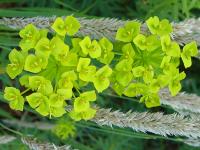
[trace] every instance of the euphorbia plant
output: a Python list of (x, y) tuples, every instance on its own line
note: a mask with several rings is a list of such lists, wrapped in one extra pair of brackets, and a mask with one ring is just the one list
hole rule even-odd
[[(74, 120), (79, 120), (83, 119), (87, 120), (94, 117), (96, 110), (90, 106), (96, 99), (96, 94), (103, 92), (109, 88), (113, 89), (118, 95), (124, 95), (130, 97), (140, 96), (140, 102), (144, 102), (147, 107), (154, 107), (160, 105), (160, 99), (158, 93), (161, 89), (168, 86), (172, 96), (175, 96), (181, 89), (180, 81), (184, 79), (186, 75), (178, 69), (181, 58), (186, 69), (192, 65), (191, 57), (197, 55), (197, 46), (194, 41), (184, 46), (182, 51), (178, 43), (177, 43), (170, 38), (170, 35), (173, 30), (169, 21), (165, 19), (161, 20), (157, 17), (152, 17), (145, 21), (150, 32), (143, 34), (140, 32), (141, 24), (136, 21), (129, 21), (124, 26), (119, 28), (116, 34), (116, 41), (111, 41), (105, 37), (99, 40), (92, 39), (88, 36), (81, 38), (76, 38), (75, 35), (81, 26), (76, 18), (69, 16), (64, 20), (59, 17), (55, 21), (51, 27), (55, 32), (51, 35), (47, 29), (37, 29), (34, 25), (30, 24), (20, 31), (19, 35), (22, 39), (19, 44), (20, 50), (13, 49), (9, 55), (10, 64), (7, 65), (7, 72), (11, 79), (17, 78), (24, 90), (22, 92), (14, 87), (5, 87), (4, 96), (9, 102), (10, 108), (23, 111), (24, 103), (26, 102), (39, 113), (44, 116), (60, 117), (67, 112)], [(68, 113), (65, 108), (67, 104), (72, 104), (73, 107)]]

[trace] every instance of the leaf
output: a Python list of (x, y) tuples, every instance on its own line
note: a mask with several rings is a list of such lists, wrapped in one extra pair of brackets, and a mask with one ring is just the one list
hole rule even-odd
[(38, 37), (39, 32), (36, 27), (32, 24), (29, 24), (25, 26), (24, 29), (20, 30), (19, 34), (21, 38), (26, 39), (33, 39), (34, 37)]
[(36, 56), (32, 54), (31, 54), (27, 56), (25, 63), (24, 70), (31, 72), (36, 73), (40, 72), (42, 68), (41, 64), (38, 63), (38, 59), (37, 56)]
[(87, 111), (83, 112), (81, 112), (82, 119), (86, 120), (90, 120), (91, 119), (95, 116), (96, 112), (96, 110), (91, 108), (88, 108)]
[(36, 90), (44, 95), (51, 95), (49, 94), (53, 93), (53, 88), (51, 83), (52, 82), (48, 80), (41, 76), (30, 76), (29, 79), (29, 85), (31, 89)]
[(151, 35), (147, 37), (146, 42), (147, 51), (153, 51), (157, 49), (161, 46), (161, 42), (160, 41), (156, 35)]
[(65, 27), (68, 35), (72, 36), (77, 33), (80, 27), (80, 24), (78, 20), (72, 16), (67, 16), (65, 20)]
[(147, 26), (152, 34), (157, 34), (159, 29), (160, 21), (158, 17), (156, 16), (152, 17), (151, 17), (148, 19), (146, 21)]
[(112, 52), (108, 52), (106, 53), (102, 53), (101, 57), (98, 58), (100, 62), (107, 65), (111, 63), (114, 57), (114, 53)]
[(89, 36), (86, 36), (86, 38), (85, 36), (83, 40), (79, 42), (79, 44), (83, 53), (86, 55), (88, 54), (90, 46), (91, 46), (91, 40)]
[(139, 77), (143, 76), (145, 69), (143, 66), (136, 66), (138, 67), (134, 67), (132, 70), (134, 78), (135, 77)]
[(37, 108), (42, 102), (43, 101), (48, 101), (48, 98), (42, 94), (40, 93), (33, 93), (28, 96), (26, 96), (26, 98), (29, 104), (32, 108)]
[(97, 58), (101, 56), (101, 48), (97, 41), (95, 40), (93, 40), (89, 51), (89, 54), (91, 58)]
[(146, 22), (147, 25), (149, 29), (152, 34), (156, 34), (160, 36), (169, 35), (172, 31), (172, 26), (167, 19), (164, 19), (160, 21), (158, 17), (156, 16), (152, 17), (150, 17)]
[(90, 37), (86, 36), (83, 40), (79, 42), (81, 48), (83, 53), (86, 55), (89, 54), (91, 58), (97, 58), (101, 56), (101, 48), (97, 41), (95, 40), (91, 41)]
[(107, 65), (106, 65), (102, 67), (96, 72), (96, 76), (109, 77), (112, 75), (112, 69)]
[(22, 76), (19, 78), (19, 81), (22, 86), (29, 87), (29, 75), (26, 74)]
[(138, 33), (139, 35), (141, 23), (134, 21), (130, 21), (126, 23), (124, 27), (122, 27), (118, 28), (116, 35), (116, 40), (124, 42), (131, 42)]
[(40, 39), (37, 43), (35, 47), (37, 53), (37, 51), (39, 51), (47, 55), (49, 55), (52, 50), (50, 44), (50, 40), (48, 38), (44, 37)]
[(79, 97), (75, 99), (74, 104), (74, 111), (77, 112), (82, 112), (87, 110), (90, 106), (89, 101), (81, 97)]
[(36, 43), (36, 41), (27, 39), (23, 39), (19, 42), (19, 46), (23, 51), (27, 51), (35, 47)]
[(171, 93), (172, 96), (178, 95), (177, 94), (181, 89), (181, 85), (179, 80), (174, 80), (170, 82), (169, 85), (169, 89)]
[(20, 30), (19, 34), (22, 39), (19, 44), (19, 46), (20, 46), (22, 50), (27, 51), (34, 47), (36, 43), (40, 37), (40, 33), (38, 29), (32, 24), (30, 24), (26, 25), (22, 30)]
[(59, 94), (53, 93), (49, 96), (49, 105), (52, 107), (59, 107), (59, 108), (64, 106), (64, 101), (65, 101), (64, 97)]
[(69, 46), (64, 43), (64, 41), (63, 41), (58, 37), (57, 36), (53, 38), (50, 43), (50, 46), (52, 50), (52, 54), (55, 58), (55, 59), (63, 64), (66, 64), (64, 63), (68, 58), (69, 50)]
[(158, 34), (161, 36), (167, 35), (171, 33), (173, 31), (172, 26), (169, 22), (169, 20), (165, 19), (164, 19), (160, 21), (160, 24)]
[(77, 66), (77, 71), (79, 72), (83, 69), (89, 66), (89, 65), (91, 61), (91, 59), (89, 58), (80, 58)]
[(63, 97), (63, 99), (67, 100), (71, 99), (73, 91), (72, 93), (72, 89), (59, 89), (58, 88), (57, 93), (59, 96)]
[(29, 85), (32, 90), (37, 90), (37, 89), (40, 85), (45, 79), (43, 76), (29, 76)]
[(109, 79), (107, 78), (105, 78), (101, 79), (100, 77), (96, 77), (93, 81), (93, 83), (96, 89), (99, 93), (102, 92), (109, 87), (110, 83)]
[(132, 65), (132, 61), (125, 59), (124, 59), (120, 61), (115, 67), (116, 72), (115, 73), (116, 79), (120, 84), (124, 86), (128, 85), (128, 83), (132, 80), (133, 74), (131, 73)]
[(23, 54), (15, 49), (14, 49), (10, 52), (9, 57), (9, 61), (10, 59), (11, 64), (8, 64), (6, 68), (7, 75), (8, 74), (11, 78), (12, 79), (13, 79), (23, 71), (24, 63), (24, 58)]
[(6, 72), (9, 76), (12, 80), (13, 79), (22, 72), (22, 69), (18, 68), (17, 65), (13, 64), (8, 64), (6, 68)]
[(163, 36), (161, 39), (162, 51), (163, 49), (164, 53), (165, 51), (168, 56), (179, 57), (180, 57), (181, 51), (180, 53), (180, 48), (178, 44), (179, 43), (173, 42), (172, 43), (169, 35), (166, 36)]
[(98, 92), (101, 92), (109, 87), (110, 83), (109, 79), (108, 79), (111, 75), (112, 74), (112, 70), (109, 66), (105, 65), (96, 72), (95, 77), (93, 81), (93, 83)]
[(152, 94), (142, 96), (140, 99), (140, 102), (145, 102), (146, 107), (149, 108), (160, 106), (160, 99), (158, 95), (159, 94), (154, 93), (150, 93)]
[(62, 58), (61, 64), (64, 66), (77, 66), (78, 62), (78, 55), (76, 53), (69, 51), (66, 57)]
[(70, 112), (69, 111), (69, 115), (73, 120), (78, 121), (79, 121), (83, 118), (82, 117), (80, 112), (77, 112), (73, 110)]
[(68, 71), (63, 73), (61, 76), (60, 81), (59, 79), (58, 84), (59, 88), (64, 89), (72, 89), (73, 88), (73, 84), (76, 79), (77, 81), (77, 77), (76, 73), (72, 70), (73, 71)]
[(161, 87), (161, 85), (160, 80), (154, 79), (152, 79), (149, 86), (149, 91), (155, 93), (159, 92), (159, 91)]
[(127, 71), (119, 71), (117, 72), (116, 73), (116, 79), (122, 86), (126, 86), (132, 81), (133, 75), (131, 72)]
[(115, 69), (120, 72), (124, 71), (125, 72), (133, 70), (132, 69), (132, 61), (127, 59), (124, 59), (122, 60), (116, 64)]
[(64, 107), (51, 107), (50, 112), (50, 117), (51, 115), (55, 117), (59, 117), (63, 116), (66, 112)]
[(171, 58), (171, 56), (164, 56), (161, 63), (160, 67), (163, 68), (165, 68), (169, 66)]
[(192, 62), (191, 57), (193, 56), (197, 56), (198, 52), (197, 45), (195, 41), (194, 41), (192, 42), (191, 42), (187, 44), (183, 47), (183, 52), (181, 53), (181, 57), (183, 61), (185, 68), (187, 68), (191, 66), (192, 64)]
[(24, 103), (24, 99), (21, 95), (19, 90), (13, 87), (6, 87), (4, 91), (4, 98), (9, 101), (9, 104), (10, 108), (15, 109), (13, 110), (18, 110), (23, 111)]
[(77, 66), (77, 70), (79, 73), (79, 78), (84, 81), (89, 82), (87, 81), (92, 81), (94, 76), (96, 72), (96, 67), (94, 66), (89, 66), (91, 60), (88, 58), (80, 58)]
[(182, 53), (181, 56), (185, 69), (186, 68), (190, 67), (192, 65), (192, 61), (191, 56), (187, 56), (186, 54)]
[(65, 24), (62, 18), (61, 17), (57, 17), (52, 26), (51, 27), (55, 32), (61, 36), (65, 36), (67, 31), (66, 32)]
[(133, 60), (135, 55), (135, 52), (131, 44), (132, 43), (127, 43), (129, 44), (125, 44), (122, 48), (123, 56), (122, 55), (121, 59)]
[(121, 84), (116, 81), (115, 81), (112, 86), (112, 87), (116, 93), (120, 96), (122, 95), (125, 89), (125, 87), (121, 85)]
[(113, 44), (106, 38), (104, 37), (100, 39), (99, 43), (103, 52), (105, 53), (109, 52), (113, 50)]
[(92, 81), (93, 79), (94, 74), (95, 76), (96, 71), (96, 67), (94, 66), (88, 66), (87, 68), (83, 68), (85, 69), (83, 70), (79, 73), (79, 78), (82, 80), (87, 82), (88, 81)]
[(49, 115), (50, 109), (49, 103), (49, 99), (48, 98), (44, 98), (44, 100), (43, 98), (40, 104), (36, 109), (37, 112), (44, 116), (45, 116)]
[(196, 56), (198, 54), (198, 50), (197, 45), (195, 41), (193, 41), (185, 45), (183, 49), (183, 53), (186, 53), (191, 56)]
[(101, 57), (98, 58), (98, 60), (102, 63), (106, 64), (110, 64), (114, 57), (114, 53), (112, 52), (113, 48), (113, 45), (107, 38), (103, 37), (99, 42), (99, 43), (101, 47)]
[(178, 44), (179, 43), (173, 42), (172, 42), (170, 46), (166, 51), (166, 53), (168, 56), (179, 57), (180, 57), (181, 52), (180, 54), (180, 48)]
[[(81, 41), (83, 40), (80, 38), (73, 38), (71, 39), (72, 45), (73, 48), (70, 50), (76, 53), (78, 53), (83, 52), (81, 50), (81, 48), (79, 44), (80, 40)], [(80, 55), (82, 56), (81, 53)], [(82, 54), (83, 54), (84, 53), (82, 53)]]
[(80, 97), (81, 97), (86, 100), (89, 101), (95, 101), (96, 99), (96, 94), (94, 90), (90, 91), (89, 91), (82, 93), (81, 93)]
[[(149, 83), (153, 80), (154, 74), (154, 70), (151, 68), (145, 68), (145, 69), (143, 73), (143, 78), (144, 82), (148, 84)], [(134, 73), (133, 74), (134, 76)]]
[(141, 49), (141, 50), (145, 50), (146, 48), (146, 37), (144, 35), (140, 34), (138, 34), (134, 39), (133, 41), (135, 45)]
[(96, 110), (91, 108), (89, 108), (85, 111), (81, 112), (77, 112), (73, 110), (69, 113), (70, 117), (76, 121), (80, 121), (81, 119), (88, 120), (89, 120), (95, 116), (96, 112)]
[(183, 72), (179, 73), (179, 69), (175, 67), (172, 63), (169, 67), (169, 69), (163, 70), (165, 75), (163, 76), (164, 77), (160, 76), (160, 80), (162, 84), (162, 81), (165, 85), (165, 81), (164, 83), (163, 80), (167, 80), (169, 84), (169, 89), (171, 93), (172, 96), (175, 96), (181, 89), (180, 79), (181, 80), (183, 80), (186, 76), (187, 75)]
[(134, 97), (142, 94), (145, 89), (145, 85), (141, 83), (131, 83), (125, 90), (123, 93), (125, 95), (129, 97)]
[(25, 62), (24, 70), (34, 73), (38, 73), (47, 66), (48, 61), (47, 60), (45, 57), (46, 56), (44, 56), (40, 54), (41, 55), (35, 55), (31, 54), (27, 56)]

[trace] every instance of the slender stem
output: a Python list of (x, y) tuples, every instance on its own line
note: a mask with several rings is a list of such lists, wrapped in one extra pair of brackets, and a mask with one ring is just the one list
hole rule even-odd
[(19, 132), (14, 130), (7, 127), (1, 123), (0, 122), (0, 126), (5, 129), (9, 131), (18, 135), (23, 136), (23, 134)]
[(77, 98), (76, 97), (73, 91), (72, 94), (73, 98)]
[(74, 87), (79, 94), (80, 96), (81, 93), (78, 88)]
[(123, 54), (122, 53), (114, 52), (117, 56), (118, 55), (122, 56)]
[(22, 92), (21, 91), (21, 95), (22, 95), (29, 91), (30, 90), (32, 89), (29, 88), (27, 89)]

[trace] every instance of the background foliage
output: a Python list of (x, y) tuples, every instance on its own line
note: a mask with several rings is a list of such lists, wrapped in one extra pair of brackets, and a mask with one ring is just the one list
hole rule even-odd
[[(72, 0), (4, 0), (0, 0), (0, 17), (22, 17), (45, 16), (52, 16), (54, 15), (58, 16), (74, 14), (76, 16), (105, 17), (113, 17), (123, 19), (135, 19), (144, 20), (149, 17), (154, 15), (177, 22), (192, 17), (200, 17), (200, 0)], [(15, 126), (14, 129), (26, 135), (31, 135), (38, 138), (41, 141), (47, 141), (52, 142), (58, 145), (70, 144), (75, 148), (86, 150), (130, 150), (134, 149), (139, 150), (147, 149), (151, 150), (159, 150), (174, 149), (178, 150), (197, 149), (189, 146), (182, 143), (178, 142), (178, 137), (171, 140), (162, 137), (149, 134), (147, 135), (140, 133), (135, 133), (128, 129), (119, 129), (114, 127), (112, 131), (111, 129), (106, 127), (99, 127), (89, 122), (81, 122), (75, 123), (76, 131), (75, 136), (62, 140), (51, 131), (43, 131), (33, 128), (24, 128)], [(11, 49), (17, 46), (19, 40), (18, 31), (1, 26), (0, 27), (0, 92), (5, 86), (12, 85), (19, 86), (17, 82), (11, 81), (7, 75), (3, 74), (5, 70), (3, 69), (8, 62), (7, 56)], [(0, 119), (8, 119), (12, 120), (17, 119), (24, 121), (32, 122), (41, 121), (55, 124), (60, 120), (57, 120), (44, 118), (33, 112), (27, 107), (25, 112), (18, 112), (10, 110), (2, 97), (2, 91), (0, 94)], [(98, 104), (103, 107), (110, 107), (114, 109), (120, 108), (124, 112), (130, 109), (141, 111), (147, 110), (143, 105), (131, 100), (122, 99), (116, 96), (104, 94), (98, 96)], [(187, 78), (183, 84), (183, 90), (200, 95), (200, 81), (198, 76), (200, 68), (198, 64), (198, 60), (194, 60), (194, 66), (187, 71)], [(17, 149), (25, 150), (28, 148), (23, 145), (19, 139), (5, 145), (0, 145), (0, 149), (4, 150), (9, 149), (7, 150)], [(171, 109), (162, 107), (152, 109), (148, 111), (163, 111), (169, 113), (174, 112)], [(13, 134), (13, 133), (0, 127), (0, 135), (9, 134)]]

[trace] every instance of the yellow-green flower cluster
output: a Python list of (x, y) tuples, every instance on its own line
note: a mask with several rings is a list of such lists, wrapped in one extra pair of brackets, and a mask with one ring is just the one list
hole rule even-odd
[(158, 93), (161, 88), (168, 86), (172, 96), (174, 96), (181, 90), (181, 86), (180, 81), (184, 79), (186, 75), (185, 75), (184, 71), (180, 73), (178, 67), (180, 63), (180, 59), (181, 57), (186, 69), (192, 65), (191, 56), (196, 56), (198, 52), (196, 43), (192, 42), (184, 46), (182, 51), (177, 42), (171, 40), (170, 35), (172, 31), (172, 27), (168, 20), (164, 19), (160, 20), (157, 16), (149, 18), (146, 22), (146, 24), (151, 34), (148, 33), (144, 34), (140, 34), (140, 28), (141, 24), (137, 22), (132, 21), (127, 23), (124, 27), (119, 28), (115, 39), (122, 42), (122, 50), (123, 54), (115, 68), (114, 72), (116, 81), (113, 85), (113, 87), (118, 94), (123, 94), (129, 97), (141, 96), (140, 101), (145, 103), (147, 107), (152, 107), (160, 105), (160, 101)]
[[(117, 42), (112, 42), (104, 37), (99, 40), (93, 40), (88, 36), (82, 38), (75, 38), (74, 36), (78, 31), (81, 26), (77, 19), (72, 16), (68, 16), (65, 20), (59, 17), (55, 21), (51, 27), (56, 32), (51, 35), (47, 29), (37, 29), (34, 25), (30, 24), (20, 31), (19, 35), (22, 38), (19, 44), (20, 50), (13, 49), (9, 55), (10, 64), (7, 65), (7, 74), (13, 79), (19, 76), (19, 83), (26, 89), (22, 92), (14, 87), (6, 87), (4, 96), (9, 102), (10, 108), (23, 111), (25, 101), (34, 109), (43, 116), (50, 116), (59, 117), (67, 113), (76, 121), (83, 119), (88, 120), (95, 116), (96, 110), (91, 108), (91, 104), (96, 100), (96, 94), (104, 91), (110, 87), (119, 95), (123, 94), (129, 97), (141, 96), (140, 101), (145, 103), (147, 107), (154, 107), (160, 105), (160, 99), (158, 93), (161, 88), (168, 86), (171, 93), (174, 96), (180, 91), (181, 87), (180, 81), (185, 78), (185, 72), (180, 73), (178, 67), (181, 58), (186, 68), (192, 65), (191, 57), (197, 55), (197, 47), (195, 41), (184, 46), (182, 51), (178, 44), (170, 39), (170, 34), (172, 31), (172, 27), (168, 20), (161, 20), (157, 17), (151, 17), (146, 22), (151, 34), (140, 34), (141, 23), (134, 21), (127, 22), (124, 27), (120, 27), (116, 34), (116, 38)], [(70, 112), (66, 112), (65, 108), (68, 103), (73, 104), (73, 108)]]
[(68, 118), (64, 116), (58, 120), (59, 121), (55, 123), (57, 124), (53, 127), (52, 132), (60, 138), (60, 139), (65, 140), (69, 138), (70, 137), (75, 137), (76, 133), (76, 131), (75, 122)]

